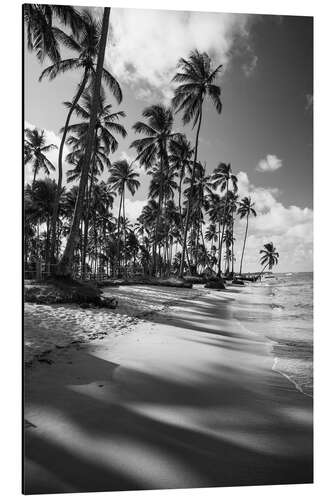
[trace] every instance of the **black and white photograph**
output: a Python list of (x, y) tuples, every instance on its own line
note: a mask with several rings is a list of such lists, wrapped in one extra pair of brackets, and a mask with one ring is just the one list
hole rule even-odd
[(23, 289), (23, 494), (71, 493), (304, 484), (313, 482), (313, 17), (243, 13), (113, 7), (110, 1), (104, 7), (43, 4), (22, 5), (23, 120), (22, 127), (23, 210), (22, 233)]

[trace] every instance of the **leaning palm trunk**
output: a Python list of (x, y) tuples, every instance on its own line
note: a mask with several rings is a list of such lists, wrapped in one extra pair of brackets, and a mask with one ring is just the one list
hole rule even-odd
[(79, 225), (82, 214), (84, 200), (84, 196), (88, 179), (90, 162), (92, 157), (96, 122), (99, 103), (102, 73), (107, 39), (110, 13), (110, 8), (104, 8), (101, 39), (94, 82), (94, 88), (91, 113), (87, 137), (87, 144), (84, 155), (78, 193), (76, 201), (73, 219), (70, 232), (62, 258), (57, 267), (57, 274), (62, 275), (70, 275), (72, 264), (74, 251), (78, 237)]
[[(184, 232), (182, 252), (179, 274), (181, 278), (183, 275), (184, 264), (185, 256), (185, 250), (187, 243), (187, 236), (189, 225), (191, 208), (192, 204), (193, 188), (195, 176), (195, 171), (197, 159), (198, 147), (198, 142), (201, 124), (202, 118), (202, 99), (201, 101), (198, 125), (196, 135), (195, 147), (193, 167), (191, 177), (191, 181), (188, 201), (186, 215)], [(191, 269), (190, 272), (191, 274)]]
[(257, 280), (260, 279), (263, 273), (269, 264), (268, 262), (263, 268), (257, 277)]
[(51, 226), (51, 252), (50, 250), (52, 264), (54, 263), (55, 257), (56, 239), (57, 233), (56, 229), (57, 225), (58, 216), (60, 199), (62, 190), (62, 184), (63, 170), (62, 165), (63, 151), (70, 121), (73, 112), (86, 86), (88, 78), (88, 72), (89, 71), (85, 70), (83, 78), (81, 82), (77, 93), (72, 103), (69, 111), (67, 116), (59, 149), (58, 162), (58, 178), (57, 189), (53, 209), (52, 219)]
[(240, 276), (242, 274), (242, 270), (243, 260), (245, 248), (247, 236), (248, 229), (248, 225), (249, 213), (247, 214), (246, 223), (246, 229), (244, 239), (242, 251), (240, 266), (240, 270), (239, 272)]

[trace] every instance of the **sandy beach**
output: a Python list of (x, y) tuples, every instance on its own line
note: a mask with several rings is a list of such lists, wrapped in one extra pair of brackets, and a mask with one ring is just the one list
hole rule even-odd
[(25, 374), (25, 448), (26, 452), (25, 493), (44, 493), (276, 484), (312, 482), (312, 399), (298, 391), (291, 381), (273, 369), (274, 361), (271, 342), (267, 334), (256, 329), (256, 321), (263, 323), (262, 299), (254, 288), (231, 287), (224, 291), (209, 292), (200, 287), (190, 290), (156, 287), (138, 286), (104, 290), (119, 299), (119, 308), (114, 311), (100, 310), (82, 310), (75, 306), (43, 306), (26, 303), (26, 360), (29, 365)]

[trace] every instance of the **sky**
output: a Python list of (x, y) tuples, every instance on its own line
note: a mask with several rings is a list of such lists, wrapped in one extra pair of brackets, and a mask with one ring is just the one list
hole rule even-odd
[[(250, 220), (248, 238), (243, 268), (248, 271), (257, 271), (259, 267), (259, 251), (263, 244), (272, 241), (280, 254), (278, 272), (312, 271), (313, 265), (313, 21), (311, 17), (277, 16), (126, 9), (111, 9), (110, 26), (105, 65), (117, 78), (123, 90), (123, 102), (119, 105), (110, 97), (115, 110), (125, 110), (126, 118), (122, 121), (128, 132), (128, 137), (119, 140), (119, 147), (110, 160), (135, 159), (135, 152), (129, 146), (135, 136), (131, 128), (134, 122), (140, 119), (143, 109), (149, 105), (161, 102), (168, 105), (173, 93), (171, 81), (180, 57), (187, 57), (194, 48), (208, 52), (215, 65), (223, 64), (223, 69), (217, 83), (221, 86), (223, 109), (219, 116), (209, 103), (205, 105), (199, 145), (198, 159), (206, 164), (207, 173), (212, 172), (219, 162), (230, 163), (238, 179), (240, 197), (251, 194), (258, 216)], [(62, 75), (51, 81), (38, 82), (38, 78), (48, 61), (41, 65), (34, 55), (25, 51), (25, 126), (45, 129), (50, 143), (59, 144), (59, 130), (64, 124), (66, 112), (63, 102), (73, 97), (81, 76), (77, 71)], [(135, 196), (126, 198), (126, 212), (133, 221), (147, 201), (148, 176), (140, 169), (141, 186)], [(245, 227), (244, 221), (237, 221), (235, 228), (235, 253), (240, 254)], [(176, 115), (174, 128), (193, 139), (194, 133), (190, 125), (183, 128), (181, 117)], [(57, 163), (57, 152), (49, 154), (50, 161)], [(26, 171), (26, 182), (32, 178), (28, 167)]]

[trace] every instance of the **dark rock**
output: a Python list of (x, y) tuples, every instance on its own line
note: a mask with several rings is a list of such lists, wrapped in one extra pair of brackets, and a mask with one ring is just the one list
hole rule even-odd
[(90, 303), (82, 303), (78, 305), (83, 309), (85, 309), (90, 308), (94, 305)]
[(224, 279), (215, 277), (214, 278), (210, 278), (208, 282), (206, 283), (204, 287), (210, 289), (214, 289), (221, 290), (225, 289)]
[(244, 286), (244, 281), (243, 281), (239, 279), (233, 279), (232, 284), (240, 285)]
[(111, 297), (107, 297), (101, 296), (99, 299), (98, 307), (102, 307), (111, 309), (115, 309), (117, 307), (118, 303), (118, 302), (115, 298)]

